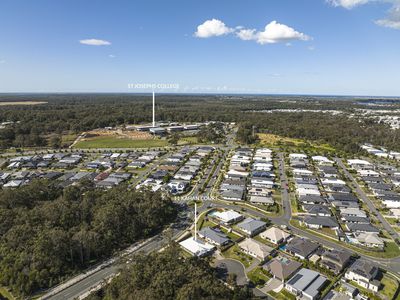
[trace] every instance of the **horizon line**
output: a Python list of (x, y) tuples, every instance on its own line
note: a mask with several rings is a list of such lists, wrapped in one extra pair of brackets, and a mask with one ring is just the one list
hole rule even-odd
[[(227, 96), (291, 96), (293, 97), (298, 96), (321, 97), (339, 97), (344, 98), (348, 97), (355, 98), (371, 98), (400, 99), (400, 95), (397, 96), (393, 95), (386, 96), (380, 95), (371, 95), (349, 94), (323, 94), (301, 93), (231, 93), (209, 92), (184, 92), (186, 93), (178, 92), (156, 92), (156, 94), (161, 95), (204, 95)], [(75, 95), (79, 94), (88, 95), (93, 95), (97, 94), (102, 95), (115, 95), (119, 94), (126, 95), (151, 95), (152, 91), (147, 92), (0, 92), (0, 96), (5, 95)]]

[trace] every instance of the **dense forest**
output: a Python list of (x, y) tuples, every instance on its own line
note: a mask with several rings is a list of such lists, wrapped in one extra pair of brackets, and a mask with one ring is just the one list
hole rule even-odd
[(172, 245), (164, 251), (145, 256), (143, 255), (135, 256), (130, 264), (127, 265), (121, 272), (119, 276), (112, 280), (110, 284), (104, 289), (90, 296), (89, 300), (153, 300), (185, 300), (190, 299), (194, 300), (201, 299), (230, 299), (237, 300), (251, 299), (250, 291), (246, 288), (239, 288), (237, 287), (232, 290), (226, 286), (218, 279), (216, 270), (212, 268), (207, 260), (195, 258), (184, 258), (180, 256), (178, 246)]
[(224, 128), (224, 124), (220, 122), (214, 122), (216, 123), (211, 123), (206, 126), (201, 127), (201, 128), (197, 134), (197, 135), (199, 142), (206, 143), (222, 143), (225, 138), (226, 133)]
[(254, 113), (251, 122), (243, 122), (239, 128), (237, 135), (238, 140), (243, 143), (253, 143), (254, 139), (251, 134), (252, 126), (255, 127), (256, 132), (262, 132), (275, 134), (293, 138), (301, 138), (306, 140), (317, 141), (324, 143), (328, 143), (339, 150), (350, 153), (355, 153), (360, 151), (360, 144), (368, 142), (373, 144), (387, 147), (388, 149), (399, 150), (400, 130), (390, 130), (387, 125), (373, 123), (373, 121), (350, 118), (344, 115), (336, 116), (324, 114), (322, 117), (319, 113), (279, 113), (269, 114), (266, 121), (265, 115)]
[[(293, 137), (326, 142), (348, 152), (358, 151), (357, 143), (368, 142), (400, 151), (398, 140), (400, 130), (392, 130), (386, 125), (377, 123), (369, 119), (354, 117), (349, 119), (348, 114), (359, 108), (366, 108), (365, 103), (369, 103), (367, 99), (296, 96), (253, 96), (189, 95), (158, 95), (156, 103), (156, 119), (160, 121), (197, 122), (209, 121), (236, 122), (242, 125), (239, 131), (239, 141), (247, 143), (255, 142), (252, 133), (252, 125), (257, 132), (268, 132)], [(60, 144), (58, 137), (67, 133), (80, 133), (87, 130), (109, 126), (143, 123), (151, 121), (151, 95), (111, 94), (50, 94), (48, 95), (0, 95), (0, 101), (45, 101), (47, 104), (20, 106), (2, 106), (0, 113), (0, 122), (16, 122), (0, 130), (0, 148), (36, 146), (52, 146)], [(261, 111), (275, 109), (307, 109), (312, 111), (304, 112), (282, 112), (266, 113)], [(343, 112), (338, 114), (316, 112), (312, 110), (333, 110)], [(200, 137), (208, 141), (210, 133), (203, 131)], [(400, 107), (397, 102), (393, 102), (393, 109)], [(369, 106), (368, 109), (379, 109), (381, 106)]]
[(138, 240), (149, 236), (162, 229), (163, 225), (171, 222), (176, 217), (176, 209), (171, 200), (160, 193), (146, 190), (127, 190), (126, 187), (116, 188), (106, 192), (93, 189), (89, 183), (83, 183), (79, 186), (73, 186), (62, 190), (53, 183), (45, 181), (38, 181), (15, 190), (0, 190), (0, 283), (11, 288), (15, 295), (27, 296), (53, 285), (69, 275), (85, 268), (102, 258), (109, 257), (115, 251), (133, 243)]

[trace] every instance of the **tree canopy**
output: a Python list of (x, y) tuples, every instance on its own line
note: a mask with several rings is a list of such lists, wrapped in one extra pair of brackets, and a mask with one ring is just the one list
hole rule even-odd
[(10, 287), (16, 295), (31, 295), (39, 290), (44, 289), (104, 258), (111, 256), (115, 251), (131, 244), (139, 239), (147, 237), (162, 229), (164, 224), (170, 223), (176, 217), (176, 210), (171, 200), (160, 193), (147, 190), (127, 190), (126, 186), (108, 191), (96, 190), (85, 184), (69, 187), (63, 190), (57, 187), (55, 183), (44, 181), (38, 181), (14, 190), (0, 190), (0, 283)]
[(193, 257), (191, 258), (184, 258), (180, 255), (178, 245), (172, 245), (164, 251), (160, 253), (155, 253), (146, 256), (142, 255), (135, 256), (132, 261), (123, 268), (119, 276), (112, 280), (110, 284), (103, 289), (89, 297), (89, 300), (136, 300), (140, 300), (161, 299), (166, 300), (209, 299), (250, 299), (252, 294), (246, 289), (236, 288), (232, 290), (227, 287), (218, 279), (216, 270), (212, 268), (207, 260)]

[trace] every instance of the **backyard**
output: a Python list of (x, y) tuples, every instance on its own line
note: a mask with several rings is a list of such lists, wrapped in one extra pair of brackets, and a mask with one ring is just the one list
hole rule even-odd
[(221, 253), (225, 258), (229, 258), (237, 260), (241, 262), (246, 268), (250, 266), (252, 264), (253, 260), (254, 259), (250, 256), (245, 254), (239, 249), (237, 245), (234, 245), (227, 250)]

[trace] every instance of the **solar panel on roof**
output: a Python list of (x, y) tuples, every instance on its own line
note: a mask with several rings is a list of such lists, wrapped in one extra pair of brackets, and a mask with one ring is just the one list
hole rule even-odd
[(290, 285), (293, 285), (304, 276), (300, 274), (296, 274), (289, 282)]

